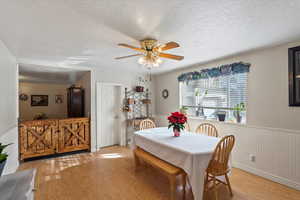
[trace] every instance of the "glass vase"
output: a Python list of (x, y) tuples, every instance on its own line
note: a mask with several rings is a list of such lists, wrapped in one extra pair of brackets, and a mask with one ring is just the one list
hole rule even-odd
[(174, 127), (173, 130), (174, 135), (172, 136), (176, 137), (179, 137), (180, 135), (180, 129)]

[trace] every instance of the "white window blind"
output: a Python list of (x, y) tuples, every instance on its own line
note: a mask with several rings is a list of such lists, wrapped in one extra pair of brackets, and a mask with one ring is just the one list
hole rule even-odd
[[(238, 104), (243, 103), (247, 106), (247, 93), (248, 73), (236, 73), (236, 74), (214, 77), (216, 78), (209, 78), (190, 81), (187, 84), (183, 82), (180, 83), (181, 105), (188, 108), (188, 114), (191, 115), (202, 116), (208, 119), (216, 118), (216, 111), (226, 111), (226, 116), (227, 120), (234, 121), (233, 108)], [(246, 111), (241, 112), (244, 123), (246, 120)]]

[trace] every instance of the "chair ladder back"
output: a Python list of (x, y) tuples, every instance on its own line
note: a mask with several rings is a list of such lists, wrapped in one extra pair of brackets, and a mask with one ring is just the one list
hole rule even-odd
[(186, 121), (185, 126), (185, 131), (186, 131), (190, 132), (191, 130), (190, 126), (188, 122), (189, 121)]
[(203, 123), (201, 124), (197, 127), (197, 128), (195, 132), (198, 133), (205, 134), (209, 136), (218, 137), (218, 132), (215, 126), (209, 123)]
[(152, 120), (148, 119), (144, 119), (146, 120), (142, 120), (140, 123), (140, 130), (151, 129), (149, 128), (154, 128), (157, 126), (155, 124)]

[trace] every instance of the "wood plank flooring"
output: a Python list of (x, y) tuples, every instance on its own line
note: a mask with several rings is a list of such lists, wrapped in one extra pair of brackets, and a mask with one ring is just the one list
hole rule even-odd
[[(36, 196), (35, 200), (169, 200), (169, 190), (168, 179), (151, 167), (147, 167), (141, 171), (135, 172), (132, 153), (129, 148), (121, 147), (110, 147), (95, 153), (84, 153), (55, 158), (25, 162), (20, 165), (19, 170), (31, 168), (37, 168), (37, 176), (36, 180), (37, 186)], [(219, 193), (219, 200), (300, 200), (300, 192), (257, 176), (250, 174), (238, 169), (234, 169), (230, 178), (233, 189), (234, 197), (230, 198), (229, 194), (226, 188), (222, 186), (218, 187)], [(177, 189), (177, 200), (182, 199), (182, 189), (179, 185)], [(206, 200), (214, 200), (213, 195), (208, 191), (204, 198)], [(187, 188), (187, 200), (193, 200), (189, 187)]]

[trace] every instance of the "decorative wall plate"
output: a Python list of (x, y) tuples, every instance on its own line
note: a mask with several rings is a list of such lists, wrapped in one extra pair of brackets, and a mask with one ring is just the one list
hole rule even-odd
[(28, 99), (28, 95), (24, 93), (22, 93), (19, 95), (19, 99), (22, 101), (27, 101)]
[(167, 89), (164, 89), (162, 92), (162, 97), (165, 99), (167, 99), (169, 95), (169, 93)]

